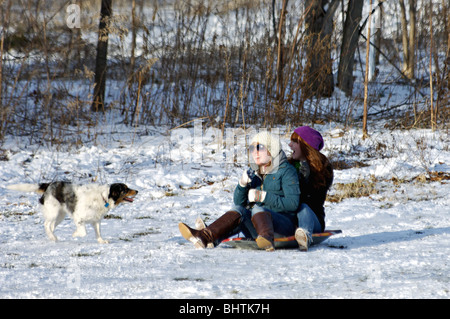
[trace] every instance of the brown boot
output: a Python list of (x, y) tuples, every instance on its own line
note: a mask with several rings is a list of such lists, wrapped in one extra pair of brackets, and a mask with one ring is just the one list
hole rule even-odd
[(190, 227), (183, 223), (179, 223), (179, 229), (182, 235), (185, 239), (194, 243), (195, 247), (198, 248), (214, 247), (216, 241), (224, 235), (232, 230), (239, 225), (241, 216), (238, 212), (234, 211), (229, 211), (220, 217), (210, 225), (200, 230), (194, 229)]
[(259, 236), (256, 238), (256, 242), (259, 248), (264, 249), (267, 251), (275, 251), (274, 244), (274, 232), (271, 214), (268, 212), (261, 212), (255, 214), (251, 219), (254, 226)]
[(295, 238), (299, 246), (299, 250), (302, 251), (308, 251), (308, 248), (310, 243), (309, 236), (309, 232), (306, 230), (301, 228), (297, 228), (295, 234)]

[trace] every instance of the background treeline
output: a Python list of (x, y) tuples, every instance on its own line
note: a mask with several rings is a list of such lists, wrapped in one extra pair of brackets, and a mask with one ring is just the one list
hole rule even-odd
[[(180, 125), (198, 117), (221, 127), (253, 124), (264, 125), (339, 122), (345, 125), (362, 119), (364, 105), (369, 118), (384, 118), (394, 127), (447, 127), (450, 101), (449, 3), (445, 0), (422, 1), (418, 0), (381, 1), (369, 0), (130, 0), (123, 1), (103, 0), (54, 1), (46, 0), (1, 0), (0, 5), (1, 32), (0, 95), (0, 140), (7, 134), (37, 137), (57, 142), (86, 132), (114, 110), (115, 121), (130, 125)], [(68, 10), (71, 4), (77, 5), (79, 12)], [(367, 34), (372, 45), (368, 51)]]

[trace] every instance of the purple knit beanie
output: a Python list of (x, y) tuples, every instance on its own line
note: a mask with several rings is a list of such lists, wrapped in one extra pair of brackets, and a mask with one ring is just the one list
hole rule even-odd
[(323, 138), (322, 138), (321, 134), (317, 131), (308, 126), (302, 126), (295, 129), (294, 132), (302, 138), (305, 142), (318, 151), (319, 151), (323, 148), (324, 144)]

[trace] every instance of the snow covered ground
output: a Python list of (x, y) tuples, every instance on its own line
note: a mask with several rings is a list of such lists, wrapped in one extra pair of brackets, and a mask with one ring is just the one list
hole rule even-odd
[[(447, 132), (424, 130), (393, 131), (374, 129), (370, 138), (363, 141), (359, 130), (349, 130), (343, 134), (337, 127), (319, 126), (325, 138), (325, 153), (334, 159), (345, 160), (351, 167), (335, 171), (335, 185), (329, 194), (336, 195), (342, 185), (364, 181), (372, 188), (368, 195), (326, 202), (327, 228), (344, 231), (304, 253), (295, 250), (278, 250), (272, 253), (233, 249), (222, 246), (209, 250), (197, 250), (179, 235), (178, 222), (193, 224), (197, 216), (210, 220), (216, 219), (230, 207), (234, 188), (246, 164), (242, 159), (245, 147), (239, 143), (221, 147), (215, 134), (200, 132), (202, 139), (197, 139), (193, 128), (132, 128), (114, 125), (103, 129), (109, 134), (98, 135), (97, 143), (86, 143), (82, 148), (62, 150), (42, 145), (27, 146), (26, 140), (9, 137), (1, 147), (0, 176), (3, 186), (14, 183), (47, 181), (62, 179), (83, 182), (95, 181), (101, 183), (124, 182), (140, 191), (134, 203), (118, 206), (102, 223), (102, 234), (111, 244), (98, 244), (90, 226), (86, 237), (73, 239), (71, 235), (75, 228), (68, 218), (55, 230), (60, 242), (52, 243), (46, 237), (38, 204), (38, 195), (19, 193), (0, 188), (0, 298), (290, 298), (450, 298), (450, 179), (450, 140)], [(286, 151), (289, 135), (281, 129), (283, 146)], [(430, 180), (427, 172), (442, 172)], [(230, 152), (235, 157), (227, 157), (223, 152)]]

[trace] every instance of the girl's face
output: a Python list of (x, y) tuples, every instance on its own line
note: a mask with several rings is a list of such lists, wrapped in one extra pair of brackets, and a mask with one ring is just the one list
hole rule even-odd
[(250, 145), (249, 149), (255, 162), (258, 166), (265, 165), (269, 164), (271, 160), (271, 156), (266, 147), (262, 144), (255, 143), (251, 145)]
[(302, 153), (300, 146), (300, 145), (298, 142), (294, 141), (290, 140), (292, 141), (289, 144), (289, 146), (293, 152), (292, 155), (292, 159), (299, 161), (301, 160), (305, 160), (305, 158)]

